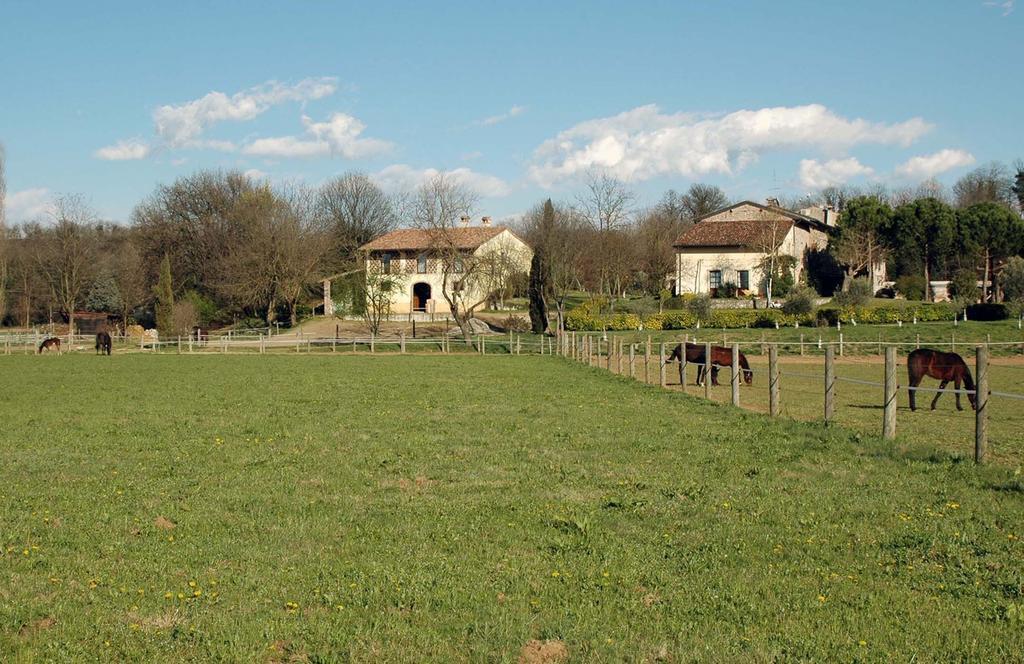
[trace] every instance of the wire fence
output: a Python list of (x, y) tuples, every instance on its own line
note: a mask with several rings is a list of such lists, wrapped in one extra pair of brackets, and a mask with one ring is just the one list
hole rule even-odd
[[(990, 440), (1001, 446), (996, 458), (1020, 463), (1024, 451), (1018, 441), (1024, 415), (1014, 404), (1024, 399), (1024, 367), (1017, 358), (1001, 357), (990, 363), (992, 343), (972, 346), (964, 362), (972, 381), (965, 384), (911, 385), (908, 374), (898, 371), (900, 349), (914, 350), (917, 343), (882, 342), (882, 362), (861, 357), (842, 359), (837, 343), (823, 343), (821, 356), (791, 352), (795, 345), (787, 342), (748, 342), (724, 346), (707, 341), (695, 344), (685, 338), (673, 343), (616, 339), (597, 334), (574, 335), (570, 332), (559, 341), (559, 353), (583, 363), (668, 389), (679, 390), (766, 413), (847, 425), (895, 439), (897, 435), (897, 412), (907, 425), (899, 438), (961, 453), (970, 446), (975, 461), (982, 463), (990, 456)], [(671, 357), (678, 344), (688, 344), (700, 358), (693, 368), (686, 360), (687, 352), (680, 352), (682, 363)], [(948, 395), (943, 403), (954, 402), (958, 411), (935, 409), (940, 395)], [(767, 373), (767, 381), (747, 383), (747, 366), (751, 376)], [(917, 394), (935, 399), (932, 403), (918, 403)], [(694, 382), (688, 383), (686, 376), (692, 369), (696, 374)], [(716, 385), (716, 373), (726, 374), (720, 385)], [(751, 352), (752, 362), (748, 362), (744, 348)]]

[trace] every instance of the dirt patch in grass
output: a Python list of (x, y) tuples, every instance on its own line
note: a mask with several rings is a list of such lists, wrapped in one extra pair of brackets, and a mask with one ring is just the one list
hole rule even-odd
[(163, 516), (158, 516), (154, 521), (154, 526), (160, 529), (165, 530), (172, 530), (176, 527), (176, 523), (167, 518)]
[(158, 630), (169, 629), (174, 627), (182, 622), (176, 611), (169, 611), (158, 615), (148, 616), (142, 616), (136, 613), (129, 613), (127, 617), (129, 623), (137, 625), (141, 628), (149, 630)]
[(424, 475), (419, 475), (414, 478), (400, 478), (396, 480), (385, 480), (381, 482), (382, 486), (387, 488), (396, 487), (404, 493), (422, 493), (428, 490), (435, 483)]
[(531, 640), (525, 644), (522, 649), (518, 660), (519, 664), (555, 664), (568, 661), (569, 653), (567, 646), (561, 640)]
[(270, 644), (266, 661), (269, 664), (278, 664), (308, 662), (309, 658), (305, 652), (288, 641), (279, 640)]
[(34, 620), (22, 626), (19, 630), (19, 636), (25, 637), (29, 637), (39, 632), (50, 629), (56, 624), (56, 620), (52, 617), (48, 616)]

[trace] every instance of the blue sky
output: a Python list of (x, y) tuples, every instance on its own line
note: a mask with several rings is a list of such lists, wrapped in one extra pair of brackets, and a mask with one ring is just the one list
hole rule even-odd
[(5, 0), (0, 6), (4, 37), (0, 53), (0, 140), (7, 146), (8, 216), (14, 222), (43, 213), (48, 199), (60, 193), (84, 193), (104, 218), (126, 222), (133, 206), (160, 185), (202, 168), (240, 169), (275, 182), (298, 180), (314, 185), (347, 170), (365, 171), (388, 188), (412, 186), (434, 171), (449, 171), (481, 195), (478, 212), (499, 218), (524, 211), (546, 196), (571, 200), (588, 170), (601, 169), (629, 181), (642, 205), (655, 202), (666, 188), (684, 189), (694, 181), (717, 183), (736, 199), (802, 192), (835, 183), (908, 185), (933, 176), (949, 184), (976, 164), (1024, 158), (1024, 95), (1020, 71), (1024, 2), (967, 0), (823, 2), (359, 2), (40, 3)]

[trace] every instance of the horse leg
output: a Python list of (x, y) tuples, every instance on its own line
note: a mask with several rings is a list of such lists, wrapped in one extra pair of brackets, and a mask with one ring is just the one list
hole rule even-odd
[[(910, 407), (912, 411), (916, 411), (916, 402), (915, 398), (916, 394), (916, 390), (910, 389), (908, 391)], [(915, 388), (919, 386), (921, 381), (921, 377), (916, 379), (911, 375), (909, 383), (911, 388)]]
[(704, 374), (704, 368), (703, 364), (697, 364), (696, 381), (696, 386), (703, 386)]
[(712, 366), (712, 386), (719, 386), (720, 384), (718, 380), (719, 370), (719, 366)]
[(942, 380), (938, 389), (941, 391), (937, 392), (931, 404), (931, 410), (936, 410), (936, 404), (938, 400), (942, 393), (941, 390), (945, 389), (949, 381), (947, 380)]
[(956, 390), (955, 397), (956, 407), (959, 412), (963, 410), (961, 403), (961, 396), (959, 391), (961, 388), (961, 380), (958, 378), (954, 378), (954, 385)]

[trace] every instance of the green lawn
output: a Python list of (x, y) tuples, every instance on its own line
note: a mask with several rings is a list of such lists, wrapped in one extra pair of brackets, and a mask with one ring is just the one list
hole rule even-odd
[(874, 437), (748, 413), (612, 376), (559, 358), (492, 356), (191, 356), (127, 354), (105, 359), (86, 355), (0, 357), (0, 463), (5, 481), (0, 491), (0, 660), (209, 660), (514, 661), (529, 640), (560, 640), (574, 661), (807, 659), (884, 660), (1013, 659), (1024, 649), (1024, 483), (1004, 465), (979, 468), (941, 456), (906, 455)]

